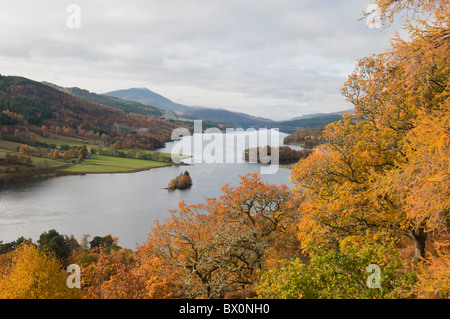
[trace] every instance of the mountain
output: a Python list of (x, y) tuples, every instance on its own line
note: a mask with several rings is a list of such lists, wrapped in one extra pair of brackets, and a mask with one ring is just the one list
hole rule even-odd
[[(172, 111), (164, 110), (155, 107), (148, 104), (145, 104), (135, 101), (128, 100), (96, 93), (76, 87), (69, 88), (63, 87), (47, 82), (41, 82), (43, 83), (64, 92), (78, 97), (87, 101), (101, 104), (123, 110), (127, 113), (134, 113), (141, 114), (153, 117), (162, 118), (192, 124), (194, 118), (190, 116), (179, 114)], [(218, 123), (206, 121), (204, 124), (205, 127), (217, 127)]]
[[(211, 127), (217, 127), (224, 128), (223, 124), (227, 126), (244, 128), (255, 127), (277, 128), (281, 131), (289, 133), (308, 128), (321, 127), (341, 119), (344, 112), (308, 115), (286, 121), (273, 121), (265, 118), (252, 116), (247, 114), (220, 109), (201, 107), (194, 107), (177, 104), (162, 96), (147, 89), (133, 89), (111, 92), (107, 95), (97, 94), (78, 88), (64, 88), (57, 85), (45, 82), (41, 83), (21, 77), (0, 75), (0, 124), (9, 128), (5, 134), (10, 135), (17, 129), (19, 136), (22, 132), (32, 131), (36, 134), (44, 134), (40, 131), (42, 126), (56, 134), (73, 135), (96, 138), (102, 138), (104, 142), (131, 147), (147, 148), (151, 149), (163, 146), (165, 141), (170, 141), (171, 133), (175, 128), (182, 127), (192, 128), (192, 122), (194, 118), (203, 119), (204, 128)], [(167, 111), (163, 107), (178, 111)], [(126, 99), (139, 99), (141, 102)], [(119, 95), (124, 97), (117, 97), (111, 95)], [(184, 121), (177, 121), (181, 117)]]
[(281, 131), (288, 133), (293, 133), (301, 130), (308, 129), (323, 127), (333, 122), (338, 121), (342, 119), (344, 114), (349, 113), (353, 113), (355, 109), (348, 109), (348, 110), (330, 113), (320, 113), (304, 115), (300, 117), (294, 118), (287, 121), (280, 121), (275, 123), (273, 127), (277, 127)]
[(191, 107), (180, 104), (175, 103), (165, 97), (150, 90), (146, 88), (129, 88), (131, 89), (126, 89), (109, 92), (102, 94), (107, 96), (114, 97), (126, 100), (135, 101), (144, 104), (153, 106), (163, 110), (175, 112), (183, 112), (191, 110)]
[(222, 108), (218, 109), (198, 107), (184, 113), (193, 117), (203, 119), (207, 119), (214, 122), (223, 123), (231, 126), (244, 128), (256, 126), (257, 127), (264, 127), (274, 122), (273, 121), (265, 118), (252, 116), (244, 113), (230, 111)]
[(321, 127), (338, 120), (342, 119), (342, 114), (353, 111), (352, 110), (330, 113), (321, 113), (305, 115), (284, 121), (275, 121), (266, 118), (253, 116), (244, 113), (231, 111), (221, 108), (215, 108), (195, 106), (189, 106), (175, 103), (167, 98), (146, 88), (132, 88), (104, 93), (104, 95), (138, 102), (168, 111), (172, 111), (179, 115), (182, 115), (188, 118), (195, 118), (223, 124), (228, 126), (245, 128), (252, 127), (277, 128), (285, 132), (290, 133), (307, 128)]
[(245, 128), (255, 126), (257, 127), (266, 125), (273, 122), (269, 119), (253, 116), (238, 112), (234, 112), (221, 108), (222, 109), (197, 106), (189, 106), (175, 103), (167, 98), (146, 88), (132, 88), (104, 93), (103, 95), (139, 102), (145, 104), (151, 105), (162, 110), (171, 111), (189, 118), (193, 118), (200, 119), (223, 124), (234, 127), (241, 127)]
[(341, 120), (344, 116), (337, 114), (332, 114), (328, 115), (321, 115), (313, 117), (309, 117), (300, 119), (284, 121), (276, 122), (271, 128), (277, 128), (281, 131), (288, 133), (291, 133), (305, 129), (315, 128), (319, 127), (323, 127), (333, 122)]
[(308, 119), (308, 118), (323, 117), (337, 115), (342, 115), (346, 113), (353, 113), (354, 111), (354, 109), (347, 109), (347, 110), (335, 112), (327, 113), (317, 113), (302, 115), (302, 116), (290, 119), (289, 121), (294, 121)]
[[(7, 125), (13, 130), (18, 130), (19, 135), (21, 131), (32, 130), (36, 134), (43, 134), (39, 129), (44, 126), (52, 133), (62, 132), (66, 135), (73, 135), (103, 138), (105, 142), (151, 149), (164, 146), (164, 141), (170, 141), (172, 131), (178, 127), (189, 127), (185, 123), (177, 122), (136, 113), (128, 113), (122, 109), (95, 102), (91, 102), (48, 85), (25, 78), (14, 76), (0, 76), (0, 124)], [(146, 108), (147, 111), (158, 112), (158, 109)]]

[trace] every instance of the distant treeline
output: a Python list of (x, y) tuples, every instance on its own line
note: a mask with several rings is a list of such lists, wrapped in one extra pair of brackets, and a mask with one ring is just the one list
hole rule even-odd
[(0, 256), (6, 254), (15, 250), (23, 244), (27, 244), (36, 245), (40, 248), (50, 252), (63, 261), (65, 261), (76, 251), (99, 248), (101, 247), (105, 249), (109, 252), (112, 250), (118, 250), (123, 249), (117, 245), (118, 239), (110, 234), (103, 236), (94, 236), (91, 241), (89, 241), (90, 235), (84, 235), (80, 244), (72, 235), (68, 236), (59, 233), (53, 229), (42, 233), (35, 244), (30, 238), (20, 237), (17, 240), (5, 243), (0, 240)]

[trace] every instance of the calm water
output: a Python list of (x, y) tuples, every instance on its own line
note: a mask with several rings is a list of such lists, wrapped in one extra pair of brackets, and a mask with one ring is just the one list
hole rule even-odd
[[(89, 234), (93, 237), (110, 234), (119, 237), (119, 246), (132, 248), (145, 242), (148, 233), (156, 220), (164, 221), (170, 215), (167, 209), (175, 209), (182, 199), (188, 204), (203, 203), (206, 197), (221, 196), (220, 188), (227, 183), (237, 187), (240, 180), (238, 176), (260, 171), (262, 164), (236, 163), (219, 164), (195, 163), (189, 166), (176, 166), (157, 168), (142, 172), (121, 174), (97, 174), (78, 176), (67, 176), (47, 179), (18, 188), (0, 190), (0, 241), (10, 242), (21, 236), (37, 240), (40, 234), (51, 229), (56, 229), (59, 233), (69, 235), (73, 234), (79, 241), (84, 234)], [(194, 185), (188, 190), (168, 192), (165, 188), (170, 180), (186, 170), (190, 172)], [(290, 185), (289, 179), (290, 169), (280, 168), (276, 174), (259, 175), (266, 183)], [(193, 155), (200, 149), (192, 147), (190, 153), (185, 146), (183, 152)], [(174, 143), (167, 143), (165, 148), (160, 151), (170, 151)], [(193, 141), (191, 137), (183, 137), (182, 142), (188, 144)], [(287, 134), (280, 133), (281, 142)], [(242, 154), (238, 144), (236, 153)]]

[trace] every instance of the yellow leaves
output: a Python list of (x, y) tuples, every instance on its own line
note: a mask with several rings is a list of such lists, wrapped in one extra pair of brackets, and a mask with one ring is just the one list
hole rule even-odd
[(439, 244), (436, 255), (432, 255), (424, 262), (418, 265), (417, 270), (418, 282), (413, 291), (419, 299), (448, 299), (450, 295), (450, 241)]
[(328, 126), (325, 131), (328, 143), (317, 149), (315, 153), (308, 158), (299, 162), (292, 170), (291, 179), (294, 183), (296, 196), (304, 197), (304, 200), (298, 209), (301, 213), (299, 224), (299, 238), (304, 247), (321, 243), (326, 243), (330, 244), (344, 240), (349, 237), (367, 236), (372, 238), (385, 227), (388, 227), (398, 220), (394, 216), (377, 205), (378, 197), (372, 193), (370, 188), (375, 168), (389, 161), (381, 156), (371, 145), (372, 140), (367, 138), (368, 123), (364, 122), (358, 123), (356, 118), (347, 115), (344, 120)]
[[(450, 197), (449, 156), (450, 152), (449, 125), (449, 113), (450, 43), (448, 39), (448, 10), (446, 16), (438, 14), (433, 26), (424, 23), (421, 29), (412, 27), (410, 43), (396, 38), (391, 51), (374, 57), (361, 59), (355, 71), (349, 78), (342, 92), (355, 105), (356, 113), (354, 117), (348, 116), (342, 121), (328, 126), (324, 132), (329, 144), (324, 145), (320, 156), (316, 153), (308, 160), (300, 162), (293, 170), (292, 179), (296, 186), (296, 192), (307, 197), (308, 207), (299, 207), (310, 211), (303, 219), (312, 218), (327, 229), (326, 236), (342, 236), (346, 238), (354, 236), (350, 229), (363, 231), (365, 227), (354, 227), (357, 221), (380, 228), (379, 234), (389, 234), (389, 223), (395, 227), (423, 225), (427, 232), (445, 228)], [(375, 1), (385, 9), (390, 8), (396, 12), (406, 7), (418, 5), (435, 11), (434, 1), (382, 1)]]
[(177, 288), (175, 280), (179, 275), (179, 270), (173, 268), (165, 261), (155, 256), (151, 256), (150, 258), (140, 259), (142, 262), (137, 270), (140, 273), (145, 284), (145, 294), (144, 298), (159, 299), (164, 299), (173, 297)]
[[(450, 141), (449, 137), (450, 109), (449, 105), (450, 51), (448, 36), (448, 28), (443, 21), (448, 21), (448, 16), (436, 21), (436, 29), (425, 24), (424, 29), (411, 31), (411, 42), (395, 39), (392, 51), (372, 57), (361, 59), (356, 69), (345, 85), (342, 93), (355, 105), (356, 115), (346, 115), (342, 121), (328, 125), (323, 133), (328, 143), (316, 149), (314, 154), (298, 163), (292, 170), (291, 179), (294, 184), (296, 195), (305, 199), (299, 208), (302, 216), (299, 225), (299, 239), (312, 243), (355, 240), (361, 236), (383, 241), (391, 241), (391, 235), (406, 227), (426, 227), (425, 232), (445, 230), (450, 204)], [(388, 7), (395, 4), (390, 1), (377, 1)], [(402, 5), (409, 1), (399, 1)], [(447, 28), (447, 32), (442, 32), (442, 28)]]
[(23, 244), (14, 251), (0, 257), (0, 298), (11, 299), (50, 299), (81, 298), (78, 289), (69, 289), (66, 284), (67, 275), (62, 268), (60, 262), (53, 256), (42, 251), (37, 246)]
[(425, 14), (429, 13), (438, 12), (441, 10), (445, 12), (446, 7), (448, 13), (448, 2), (439, 0), (376, 0), (372, 2), (378, 6), (381, 14), (384, 21), (390, 23), (394, 20), (394, 16), (400, 14), (401, 12), (408, 11), (407, 17), (411, 17), (412, 19), (420, 21), (420, 18)]
[(399, 165), (399, 169), (392, 171), (389, 180), (383, 180), (383, 187), (390, 188), (390, 193), (395, 192), (396, 197), (402, 200), (397, 204), (405, 211), (408, 218), (416, 224), (424, 223), (427, 232), (442, 229), (445, 218), (445, 212), (450, 208), (450, 175), (448, 169), (450, 162), (450, 132), (445, 129), (450, 116), (448, 112), (435, 112), (423, 113), (415, 119), (415, 127), (406, 136), (405, 153), (408, 161)]

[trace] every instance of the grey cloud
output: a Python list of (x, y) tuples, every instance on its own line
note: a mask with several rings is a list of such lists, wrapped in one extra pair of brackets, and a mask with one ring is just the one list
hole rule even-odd
[[(177, 0), (92, 1), (82, 0), (62, 1), (42, 0), (4, 1), (0, 6), (0, 36), (4, 44), (0, 48), (0, 71), (41, 80), (62, 81), (61, 85), (84, 87), (98, 93), (137, 85), (163, 88), (168, 98), (180, 103), (187, 101), (194, 105), (223, 106), (257, 115), (262, 110), (270, 116), (292, 117), (315, 111), (334, 111), (348, 107), (340, 94), (340, 90), (357, 58), (384, 51), (394, 30), (381, 31), (367, 28), (364, 21), (358, 21), (370, 0), (320, 1), (294, 0), (199, 0), (195, 1)], [(82, 28), (70, 29), (66, 27), (67, 7), (71, 2), (81, 6)]]

